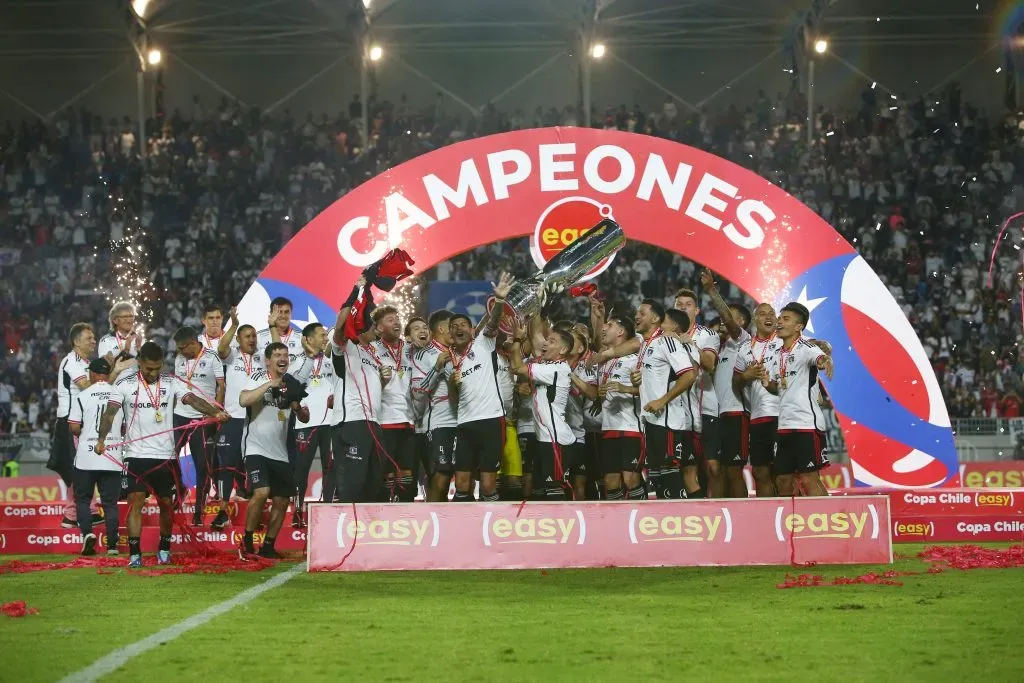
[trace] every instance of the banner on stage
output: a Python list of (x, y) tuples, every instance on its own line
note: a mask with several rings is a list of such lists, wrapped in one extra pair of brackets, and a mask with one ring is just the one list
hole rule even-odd
[(320, 504), (310, 506), (307, 555), (309, 571), (423, 570), (689, 566), (783, 565), (812, 562), (822, 564), (885, 563), (893, 561), (887, 497), (853, 497), (645, 502), (490, 504)]

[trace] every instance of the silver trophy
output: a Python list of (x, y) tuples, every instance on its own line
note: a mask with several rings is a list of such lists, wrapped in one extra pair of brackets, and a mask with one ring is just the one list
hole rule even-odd
[(613, 220), (605, 218), (559, 253), (546, 264), (544, 268), (531, 276), (514, 282), (506, 299), (506, 315), (512, 314), (521, 322), (540, 311), (546, 300), (552, 293), (566, 289), (576, 283), (596, 265), (617, 252), (625, 245), (626, 239), (621, 227)]

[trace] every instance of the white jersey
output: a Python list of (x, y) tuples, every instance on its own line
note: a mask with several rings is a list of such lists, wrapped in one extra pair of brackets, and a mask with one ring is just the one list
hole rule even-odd
[(513, 397), (515, 386), (514, 378), (511, 372), (509, 357), (499, 352), (496, 357), (497, 365), (497, 382), (503, 410), (505, 415), (509, 415), (512, 409)]
[[(76, 469), (87, 470), (122, 471), (121, 448), (116, 446), (106, 448), (104, 455), (96, 454), (94, 448), (98, 440), (99, 425), (115, 387), (104, 381), (99, 381), (79, 393), (73, 402), (68, 423), (81, 425), (74, 463)], [(120, 411), (114, 418), (110, 432), (115, 437), (108, 437), (120, 441), (123, 418)]]
[(88, 367), (89, 361), (79, 356), (75, 351), (71, 351), (60, 362), (58, 371), (57, 394), (57, 418), (68, 418), (73, 401), (81, 390), (75, 383), (80, 380), (88, 377)]
[(114, 331), (113, 333), (105, 335), (97, 342), (97, 357), (104, 357), (110, 354), (115, 358), (125, 351), (133, 358), (137, 356), (138, 348), (146, 341), (140, 338), (137, 344), (128, 345), (128, 338), (132, 335), (123, 338), (118, 332)]
[(548, 443), (556, 442), (561, 445), (570, 445), (576, 442), (576, 437), (566, 420), (566, 410), (571, 384), (570, 376), (572, 368), (564, 361), (551, 362), (535, 361), (527, 365), (529, 376), (534, 387), (533, 396), (534, 415), (536, 422), (536, 437), (539, 442)]
[[(601, 433), (601, 414), (598, 408), (601, 401), (600, 397), (593, 399), (583, 397), (583, 422), (585, 433)], [(597, 385), (599, 380), (599, 369), (595, 366), (586, 366), (592, 352), (588, 352), (579, 363), (575, 371), (577, 375), (587, 383)]]
[[(615, 435), (639, 436), (641, 432), (639, 398), (631, 395), (617, 392), (608, 392), (603, 399), (601, 414), (603, 432), (618, 433)], [(630, 375), (638, 366), (638, 354), (630, 354), (623, 357), (610, 360), (600, 366), (598, 375), (599, 385), (616, 382), (626, 386), (633, 386)]]
[(241, 406), (239, 402), (240, 393), (247, 387), (249, 378), (256, 372), (264, 369), (264, 357), (258, 353), (250, 355), (243, 352), (236, 348), (232, 348), (225, 362), (225, 410), (233, 419), (246, 418), (246, 409)]
[(332, 341), (332, 359), (336, 376), (334, 391), (334, 406), (331, 421), (331, 425), (366, 420), (379, 423), (381, 410), (382, 382), (380, 374), (381, 362), (371, 347), (362, 345), (346, 340), (343, 347), (339, 347)]
[(702, 433), (703, 415), (708, 415), (707, 410), (703, 409), (703, 402), (706, 396), (703, 387), (702, 379), (709, 375), (700, 365), (699, 350), (694, 343), (680, 345), (683, 352), (689, 360), (695, 371), (699, 373), (698, 378), (693, 384), (690, 389), (681, 396), (681, 401), (685, 412), (689, 419), (689, 424), (686, 430), (696, 433)]
[(457, 420), (459, 425), (480, 420), (498, 418), (504, 416), (495, 362), (496, 351), (495, 338), (482, 331), (473, 339), (463, 357), (452, 350), (452, 359), (445, 367), (446, 379), (451, 377), (458, 371), (462, 377), (458, 397)]
[(332, 359), (323, 352), (313, 357), (304, 354), (289, 368), (288, 372), (299, 381), (306, 385), (307, 397), (300, 403), (309, 409), (309, 422), (297, 424), (296, 428), (318, 427), (324, 425), (329, 425), (332, 419), (332, 412), (328, 407), (328, 402), (334, 391), (336, 379)]
[(417, 430), (425, 432), (440, 428), (452, 428), (457, 426), (456, 411), (449, 397), (449, 390), (444, 371), (436, 369), (436, 362), (443, 349), (436, 344), (432, 344), (423, 349), (418, 350), (413, 358), (414, 373), (411, 382), (411, 390), (414, 402), (418, 412)]
[[(198, 340), (203, 347), (215, 353), (217, 353), (220, 342), (224, 335), (224, 331), (217, 337), (210, 337), (206, 332), (200, 333), (197, 337)], [(232, 338), (230, 348), (234, 349), (238, 347), (237, 339)]]
[[(586, 408), (589, 401), (580, 389), (570, 379), (570, 392), (566, 410), (566, 420), (572, 430), (577, 442), (583, 444), (587, 430), (586, 423)], [(581, 359), (571, 371), (584, 382), (596, 386), (597, 382), (597, 373), (593, 367), (588, 369)]]
[[(782, 341), (773, 334), (768, 339), (762, 339), (756, 337), (748, 340), (739, 350), (735, 359), (734, 374), (742, 374), (749, 366), (760, 363), (769, 363), (774, 356), (782, 346)], [(771, 393), (764, 388), (759, 380), (756, 379), (748, 384), (744, 392), (744, 401), (752, 423), (777, 418), (779, 413), (779, 397)]]
[(799, 337), (788, 351), (783, 345), (773, 354), (769, 372), (772, 379), (778, 382), (779, 400), (779, 413), (778, 432), (824, 430), (825, 422), (819, 405), (820, 387), (818, 381), (817, 359), (825, 354), (820, 348)]
[(724, 339), (714, 374), (714, 384), (719, 407), (719, 415), (738, 415), (746, 412), (747, 407), (744, 403), (744, 399), (733, 390), (733, 379), (736, 359), (740, 351), (750, 340), (750, 334), (745, 330), (741, 330), (739, 338), (734, 340), (730, 337)]
[[(304, 354), (301, 341), (302, 337), (302, 332), (290, 327), (286, 334), (280, 336), (280, 341), (288, 347), (289, 358), (290, 362), (294, 362), (300, 355)], [(258, 354), (262, 355), (268, 345), (273, 341), (270, 329), (264, 329), (257, 332), (257, 344), (256, 349)]]
[[(180, 381), (184, 382), (189, 391), (212, 405), (216, 403), (216, 395), (217, 381), (224, 381), (224, 363), (216, 353), (203, 348), (198, 356), (193, 359), (186, 359), (182, 354), (177, 354), (175, 360), (175, 374)], [(189, 419), (201, 419), (204, 415), (192, 407), (180, 404), (175, 407), (174, 414)]]
[(118, 380), (108, 400), (110, 404), (117, 404), (121, 406), (126, 426), (123, 453), (124, 459), (137, 458), (168, 460), (175, 456), (175, 433), (171, 431), (172, 427), (171, 417), (177, 404), (190, 394), (184, 384), (168, 373), (161, 373), (157, 383), (148, 386), (142, 379), (138, 371)]
[[(719, 413), (719, 407), (715, 387), (715, 373), (702, 372), (698, 381), (699, 385), (699, 401), (701, 414), (716, 417)], [(718, 333), (702, 325), (694, 324), (688, 333), (699, 352), (709, 351), (714, 354), (717, 362), (721, 349), (721, 338)], [(699, 360), (699, 353), (696, 358)]]
[(677, 380), (687, 373), (695, 372), (693, 365), (680, 341), (672, 337), (665, 336), (659, 328), (649, 341), (644, 342), (641, 347), (642, 364), (641, 368), (640, 403), (643, 421), (648, 424), (658, 425), (674, 431), (692, 430), (693, 426), (693, 417), (685, 397), (685, 392), (668, 403), (660, 413), (654, 414), (642, 408), (649, 403), (662, 397), (673, 387)]
[(413, 369), (411, 354), (415, 347), (403, 340), (399, 340), (397, 346), (391, 347), (381, 339), (371, 343), (374, 353), (384, 367), (392, 368), (391, 378), (382, 390), (382, 407), (380, 423), (384, 425), (413, 425), (414, 419), (411, 392), (411, 381)]
[[(285, 403), (282, 399), (274, 397), (272, 389), (267, 389), (259, 402), (247, 408), (247, 416), (242, 440), (244, 456), (256, 455), (288, 464), (287, 439), (288, 424), (291, 413), (290, 405)], [(256, 372), (249, 378), (245, 390), (256, 390), (271, 379), (267, 372), (262, 370)]]

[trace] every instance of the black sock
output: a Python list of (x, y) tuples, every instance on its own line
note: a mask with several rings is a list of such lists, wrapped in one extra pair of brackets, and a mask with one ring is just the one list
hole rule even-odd
[(274, 546), (276, 539), (268, 536), (264, 540), (263, 545), (262, 543), (262, 548), (274, 549)]
[(660, 482), (659, 499), (664, 494), (664, 499), (680, 499), (684, 497), (685, 493), (685, 486), (682, 474), (679, 470), (667, 470), (662, 473)]
[(456, 490), (452, 502), (472, 502), (474, 499), (472, 493), (466, 493), (460, 492)]
[(689, 499), (702, 499), (707, 497), (703, 490), (698, 489), (692, 492), (687, 492), (686, 497)]
[(404, 476), (397, 479), (398, 485), (397, 495), (399, 502), (411, 503), (414, 502), (417, 491), (417, 486), (413, 476)]
[(506, 486), (499, 490), (499, 500), (515, 502), (523, 501), (523, 490), (521, 486), (515, 485), (517, 486)]
[(618, 487), (618, 488), (607, 490), (606, 498), (605, 499), (610, 501), (613, 500), (623, 500), (625, 497), (625, 492), (622, 487)]
[(481, 502), (499, 502), (499, 495), (497, 491), (495, 491), (489, 494), (485, 494), (481, 490), (480, 499)]
[(254, 532), (247, 529), (244, 534), (243, 541), (243, 546), (246, 552), (250, 553), (254, 552), (253, 540)]
[(564, 489), (560, 487), (552, 487), (547, 489), (546, 488), (544, 499), (549, 501), (554, 500), (566, 500), (566, 494)]
[(136, 536), (132, 536), (128, 538), (129, 555), (141, 555), (141, 541), (140, 537)]
[(643, 485), (639, 485), (635, 487), (629, 488), (626, 492), (625, 497), (629, 500), (643, 500), (647, 498), (647, 492)]
[(171, 536), (168, 534), (161, 534), (160, 536), (158, 549), (161, 551), (169, 551), (171, 547)]

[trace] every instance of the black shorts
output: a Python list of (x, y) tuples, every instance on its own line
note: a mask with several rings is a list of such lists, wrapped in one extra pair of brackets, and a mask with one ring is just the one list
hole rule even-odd
[(749, 425), (749, 462), (752, 467), (771, 467), (775, 461), (776, 455), (776, 436), (778, 422), (776, 417), (770, 417), (751, 421)]
[(53, 431), (47, 468), (59, 475), (66, 485), (71, 485), (74, 474), (74, 468), (75, 448), (73, 439), (71, 435), (67, 418), (57, 418)]
[(429, 455), (432, 473), (451, 475), (454, 471), (457, 428), (453, 427), (436, 428), (427, 433)]
[(245, 465), (249, 490), (255, 491), (261, 488), (270, 488), (269, 496), (273, 498), (290, 498), (295, 495), (295, 489), (293, 470), (291, 463), (271, 459), (261, 455), (246, 455), (245, 460)]
[(121, 489), (127, 493), (142, 493), (153, 494), (160, 498), (169, 498), (180, 492), (178, 487), (181, 480), (181, 473), (177, 459), (173, 458), (165, 460), (145, 458), (126, 458), (124, 462), (127, 471), (122, 475)]
[(717, 416), (701, 415), (702, 425), (700, 435), (701, 451), (705, 459), (709, 461), (722, 461), (721, 451), (720, 430), (719, 418)]
[(477, 472), (494, 473), (500, 469), (506, 431), (503, 416), (469, 422), (459, 425), (457, 429), (457, 440), (455, 450), (455, 472)]
[(218, 433), (217, 444), (217, 452), (221, 468), (230, 468), (241, 469), (242, 461), (242, 440), (246, 418), (232, 418), (222, 425)]
[(684, 443), (683, 432), (669, 429), (663, 426), (647, 423), (645, 431), (645, 462), (647, 467), (652, 470), (674, 469), (696, 464), (696, 455), (692, 447), (692, 438), (689, 446)]
[(566, 474), (570, 472), (570, 465), (575, 458), (578, 451), (577, 444), (555, 444), (551, 442), (544, 442), (537, 440), (534, 445), (534, 489), (542, 489), (562, 486)]
[(534, 433), (518, 433), (518, 438), (522, 461), (522, 473), (525, 475), (534, 473), (536, 455), (536, 439)]
[(605, 475), (626, 472), (640, 472), (643, 466), (642, 445), (640, 436), (616, 436), (609, 438), (602, 439), (599, 451), (600, 463), (600, 471)]
[(596, 469), (596, 460), (594, 453), (592, 442), (578, 442), (569, 446), (562, 446), (563, 456), (563, 464), (569, 472), (570, 476), (579, 477), (586, 477), (588, 474)]
[(745, 413), (723, 415), (719, 417), (721, 462), (724, 466), (733, 467), (742, 467), (746, 465), (749, 455), (749, 415)]
[(820, 470), (829, 464), (826, 451), (827, 443), (825, 435), (822, 431), (794, 431), (778, 432), (777, 437), (778, 446), (774, 468), (776, 474), (784, 475), (815, 472)]
[(116, 505), (119, 497), (122, 484), (122, 472), (109, 470), (85, 470), (74, 468), (74, 494), (76, 502), (90, 502), (93, 496), (94, 488), (98, 490), (101, 503), (105, 505)]
[(381, 444), (386, 453), (384, 466), (386, 475), (393, 473), (396, 465), (398, 470), (413, 471), (415, 464), (415, 429), (410, 426), (399, 426), (382, 426), (382, 439)]

